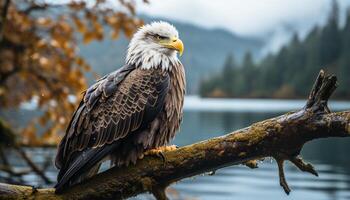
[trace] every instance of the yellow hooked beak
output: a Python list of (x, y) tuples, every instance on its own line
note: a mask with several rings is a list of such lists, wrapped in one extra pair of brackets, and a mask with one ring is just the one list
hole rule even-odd
[(183, 42), (178, 38), (177, 37), (173, 37), (168, 40), (164, 41), (163, 41), (160, 43), (168, 48), (176, 50), (179, 52), (180, 56), (182, 55), (184, 48)]

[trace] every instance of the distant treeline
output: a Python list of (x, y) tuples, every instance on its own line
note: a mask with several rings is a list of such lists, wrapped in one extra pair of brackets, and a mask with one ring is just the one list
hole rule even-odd
[(339, 88), (335, 94), (336, 98), (346, 99), (350, 99), (350, 11), (348, 11), (344, 27), (339, 27), (338, 10), (337, 2), (333, 0), (332, 10), (324, 27), (315, 26), (302, 42), (295, 33), (291, 41), (278, 52), (267, 56), (258, 64), (254, 63), (250, 52), (248, 52), (240, 66), (236, 63), (233, 54), (228, 56), (222, 72), (216, 76), (201, 82), (200, 91), (201, 96), (220, 97), (240, 97), (263, 98), (298, 98), (305, 97), (310, 89), (315, 78), (320, 69), (324, 69), (329, 72), (337, 75), (340, 84)]

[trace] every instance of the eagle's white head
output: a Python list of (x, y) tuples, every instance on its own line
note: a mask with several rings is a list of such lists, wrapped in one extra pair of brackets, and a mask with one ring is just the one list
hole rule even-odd
[(178, 32), (174, 26), (166, 22), (161, 21), (155, 22), (142, 26), (134, 35), (129, 45), (126, 60), (127, 64), (133, 64), (143, 69), (161, 68), (165, 70), (171, 70), (171, 67), (178, 62), (177, 53), (178, 52), (182, 54), (184, 48), (182, 42), (179, 38)]

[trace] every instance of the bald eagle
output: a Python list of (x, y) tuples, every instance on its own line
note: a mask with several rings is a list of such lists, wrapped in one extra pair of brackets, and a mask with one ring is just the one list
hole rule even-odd
[(147, 151), (165, 146), (171, 141), (178, 129), (182, 120), (185, 89), (185, 77), (184, 68), (177, 56), (178, 51), (182, 55), (183, 49), (183, 44), (175, 27), (165, 22), (154, 22), (140, 28), (134, 35), (130, 42), (127, 53), (125, 66), (103, 77), (85, 91), (84, 95), (68, 126), (66, 133), (59, 144), (55, 164), (59, 171), (55, 188), (58, 194), (68, 187), (78, 183), (98, 173), (101, 163), (108, 158), (115, 167), (126, 166), (131, 163), (135, 164), (138, 159), (142, 158)]

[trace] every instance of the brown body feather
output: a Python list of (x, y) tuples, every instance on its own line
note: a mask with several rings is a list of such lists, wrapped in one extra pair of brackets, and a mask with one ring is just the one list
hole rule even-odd
[(179, 62), (174, 65), (170, 71), (165, 71), (161, 69), (151, 69), (145, 70), (131, 66), (125, 66), (119, 70), (108, 75), (89, 88), (86, 92), (67, 129), (66, 133), (59, 146), (56, 158), (56, 165), (60, 170), (58, 177), (57, 189), (61, 189), (67, 186), (75, 183), (97, 173), (101, 161), (107, 157), (111, 158), (114, 164), (118, 166), (127, 165), (131, 162), (135, 163), (138, 158), (142, 157), (143, 153), (149, 149), (156, 148), (168, 144), (179, 128), (182, 118), (182, 110), (185, 91), (185, 81), (183, 65)]

